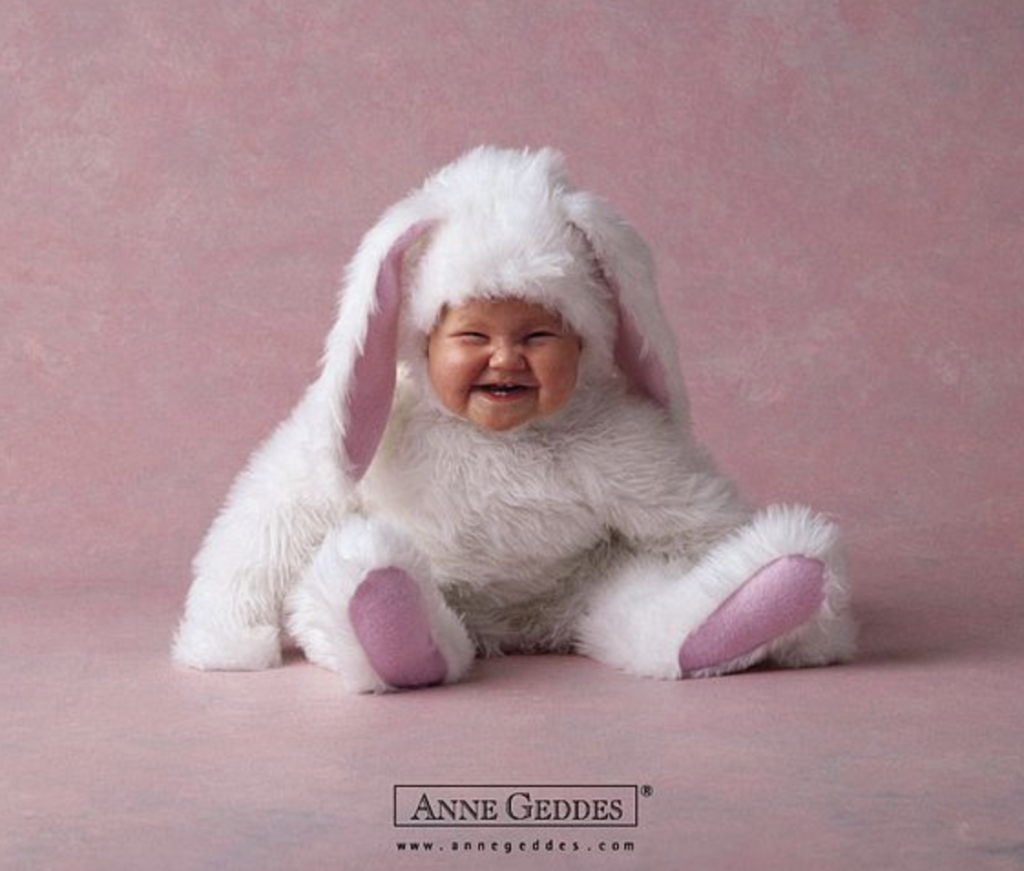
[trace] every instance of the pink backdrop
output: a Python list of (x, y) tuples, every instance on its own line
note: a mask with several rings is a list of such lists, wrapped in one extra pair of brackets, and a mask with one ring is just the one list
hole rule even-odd
[(1024, 482), (1024, 4), (1011, 0), (720, 3), (449, 0), (378, 2), (10, 2), (0, 20), (0, 583), (112, 581), (186, 588), (190, 555), (248, 452), (286, 412), (315, 371), (341, 268), (376, 215), (434, 168), (474, 144), (555, 145), (567, 153), (576, 180), (606, 195), (639, 226), (657, 252), (666, 307), (677, 331), (700, 431), (725, 466), (757, 500), (806, 500), (839, 516), (862, 567), (922, 558), (966, 565), (985, 550), (1023, 558)]

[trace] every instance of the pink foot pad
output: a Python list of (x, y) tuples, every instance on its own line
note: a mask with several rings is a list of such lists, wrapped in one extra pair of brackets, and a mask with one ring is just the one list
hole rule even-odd
[(433, 640), (427, 615), (421, 594), (415, 581), (401, 569), (391, 567), (372, 570), (360, 584), (349, 604), (349, 616), (357, 637), (373, 667), (382, 680), (391, 686), (408, 688), (442, 683), (446, 676), (447, 668), (443, 657)]
[(686, 639), (679, 653), (679, 662), (684, 675), (723, 664), (751, 652), (760, 646), (795, 629), (813, 617), (824, 601), (824, 564), (818, 560), (800, 556), (788, 556), (777, 559), (761, 569), (733, 594), (700, 626)]

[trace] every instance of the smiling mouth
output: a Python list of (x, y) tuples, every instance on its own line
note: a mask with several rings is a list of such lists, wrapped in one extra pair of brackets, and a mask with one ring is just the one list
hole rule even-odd
[(518, 396), (535, 389), (527, 385), (515, 384), (486, 384), (474, 386), (474, 391), (496, 398), (510, 398)]

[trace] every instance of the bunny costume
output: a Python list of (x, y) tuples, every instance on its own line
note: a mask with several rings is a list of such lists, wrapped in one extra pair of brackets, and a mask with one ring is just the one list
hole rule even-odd
[[(632, 673), (661, 678), (725, 674), (764, 660), (787, 666), (821, 665), (847, 659), (853, 652), (854, 632), (835, 526), (804, 507), (750, 510), (693, 437), (675, 343), (658, 300), (650, 251), (635, 231), (599, 198), (570, 186), (558, 153), (478, 148), (443, 169), (389, 210), (366, 236), (349, 267), (320, 376), (240, 475), (195, 560), (195, 575), (173, 649), (177, 662), (200, 669), (261, 669), (280, 663), (282, 645), (295, 642), (310, 660), (336, 671), (350, 691), (373, 692), (458, 681), (477, 657), (508, 652), (576, 651)], [(426, 339), (445, 309), (473, 299), (507, 297), (538, 303), (558, 313), (582, 340), (576, 389), (558, 412), (504, 432), (487, 431), (445, 409), (432, 391), (426, 367)]]

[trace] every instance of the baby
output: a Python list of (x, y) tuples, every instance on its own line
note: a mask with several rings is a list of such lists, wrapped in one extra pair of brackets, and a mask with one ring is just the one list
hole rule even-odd
[(440, 403), (449, 411), (488, 431), (500, 432), (546, 417), (564, 408), (575, 388), (581, 347), (580, 337), (555, 313), (538, 304), (511, 297), (499, 300), (473, 300), (445, 311), (428, 339), (427, 356), (430, 383)]
[(568, 185), (558, 154), (481, 148), (469, 153), (391, 209), (366, 237), (350, 267), (321, 376), (240, 476), (196, 559), (196, 574), (173, 650), (178, 662), (205, 669), (255, 669), (278, 664), (282, 645), (294, 640), (310, 660), (337, 671), (350, 691), (373, 692), (458, 681), (478, 656), (511, 652), (579, 652), (638, 675), (666, 678), (726, 674), (765, 660), (788, 666), (824, 665), (852, 655), (854, 633), (834, 526), (805, 508), (748, 509), (693, 437), (675, 347), (657, 298), (649, 250), (605, 203)]

